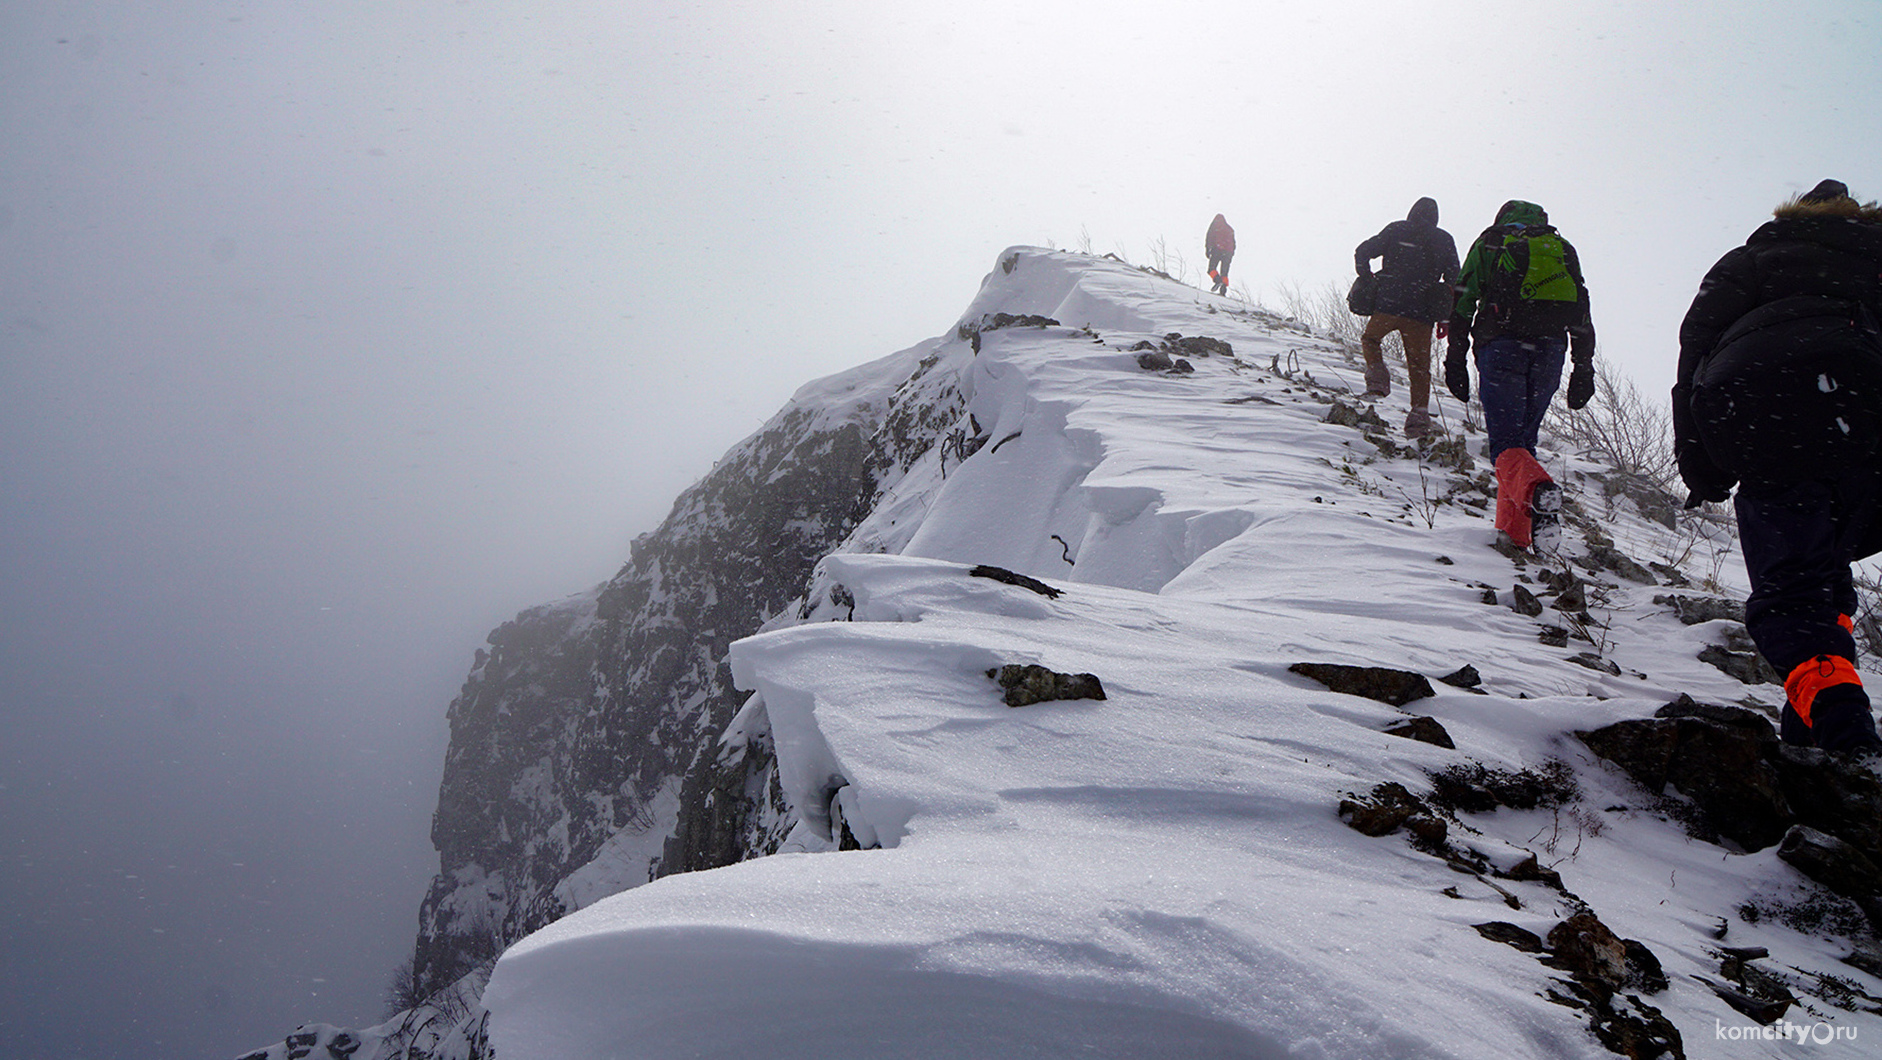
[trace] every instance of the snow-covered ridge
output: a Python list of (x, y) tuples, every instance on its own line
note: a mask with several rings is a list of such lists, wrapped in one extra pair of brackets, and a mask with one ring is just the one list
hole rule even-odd
[[(1773, 850), (1740, 855), (1690, 838), (1651, 798), (1571, 735), (1653, 712), (1678, 696), (1770, 708), (1781, 692), (1737, 681), (1696, 656), (1732, 632), (1727, 620), (1684, 625), (1659, 602), (1693, 545), (1600, 488), (1605, 469), (1569, 452), (1544, 453), (1575, 501), (1574, 562), (1552, 570), (1494, 550), (1474, 436), (1459, 433), (1422, 456), (1366, 423), (1349, 354), (1297, 326), (1108, 261), (1020, 247), (1003, 255), (956, 332), (922, 349), (925, 378), (952, 377), (965, 415), (892, 477), (794, 607), (728, 649), (734, 684), (748, 695), (719, 752), (774, 773), (794, 829), (778, 854), (659, 880), (588, 906), (515, 944), (498, 964), (486, 996), (497, 1055), (779, 1057), (1611, 1056), (1592, 1027), (1674, 1028), (1697, 1056), (1717, 1029), (1737, 1055), (1779, 1055), (1795, 1044), (1748, 1040), (1745, 1017), (1697, 978), (1720, 976), (1718, 925), (1787, 966), (1882, 995), (1882, 984), (1843, 961), (1844, 941), (1740, 914), (1814, 892)], [(1396, 835), (1372, 839), (1342, 821), (1339, 810), (1389, 782), (1429, 793), (1434, 774), (1471, 765), (1509, 776), (1571, 778), (1538, 808), (1459, 815), (1445, 846), (1471, 873)], [(1561, 1004), (1568, 975), (1476, 929), (1492, 923), (1540, 937), (1588, 910), (1656, 955), (1668, 980), (1616, 992), (1605, 1015)], [(1471, 664), (1482, 688), (1446, 686), (1405, 709), (1331, 690), (1288, 669), (1297, 661), (1393, 667), (1437, 677)], [(989, 671), (1010, 663), (1099, 676), (1106, 697), (1007, 707)], [(1789, 1016), (1839, 1034), (1882, 1035), (1865, 1003), (1824, 989)], [(1145, 370), (1138, 355), (1176, 335), (1226, 340), (1235, 355), (1193, 358), (1191, 374)], [(1414, 710), (1448, 729), (1456, 750), (1388, 734)], [(1565, 608), (1534, 618), (1515, 609), (1532, 590)], [(1051, 317), (1057, 325), (989, 327), (998, 314)], [(1559, 590), (1572, 580), (1591, 602), (1574, 611)], [(975, 577), (981, 563), (1024, 578)]]

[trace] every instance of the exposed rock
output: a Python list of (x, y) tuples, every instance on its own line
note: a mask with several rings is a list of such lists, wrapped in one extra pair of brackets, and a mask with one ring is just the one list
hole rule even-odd
[(1648, 948), (1636, 941), (1619, 939), (1593, 912), (1583, 911), (1572, 916), (1552, 928), (1545, 940), (1550, 965), (1569, 972), (1581, 980), (1598, 982), (1612, 989), (1639, 989), (1652, 994), (1666, 989), (1668, 984), (1659, 962)]
[(1520, 614), (1530, 617), (1539, 617), (1543, 612), (1543, 603), (1528, 589), (1519, 583), (1513, 587), (1510, 608)]
[(969, 576), (990, 579), (1006, 584), (1024, 588), (1049, 598), (1055, 599), (1062, 595), (1062, 591), (1032, 577), (1020, 574), (998, 567), (982, 564), (969, 569)]
[(1598, 568), (1612, 571), (1621, 577), (1645, 585), (1655, 585), (1659, 582), (1649, 569), (1622, 553), (1611, 545), (1599, 545), (1591, 543), (1586, 557)]
[(1391, 834), (1415, 815), (1429, 815), (1429, 810), (1421, 799), (1413, 795), (1402, 785), (1396, 782), (1385, 782), (1374, 787), (1363, 801), (1355, 798), (1342, 800), (1337, 808), (1340, 819), (1362, 834), (1375, 837)]
[[(1649, 791), (1658, 794), (1669, 784), (1692, 801), (1698, 816), (1691, 823), (1701, 835), (1717, 834), (1748, 850), (1765, 849), (1780, 840), (1792, 816), (1776, 770), (1766, 756), (1775, 753), (1775, 735), (1768, 722), (1743, 710), (1741, 724), (1722, 723), (1693, 713), (1619, 722), (1591, 732), (1575, 733), (1597, 755), (1615, 763)], [(1713, 707), (1713, 711), (1729, 711), (1736, 708)]]
[(1637, 995), (1627, 994), (1580, 980), (1556, 980), (1566, 993), (1551, 990), (1549, 1000), (1584, 1011), (1589, 1015), (1591, 1031), (1604, 1048), (1629, 1060), (1685, 1060), (1683, 1039), (1675, 1025), (1657, 1008), (1640, 1000)]
[(1569, 633), (1565, 628), (1552, 625), (1542, 625), (1538, 631), (1538, 641), (1544, 645), (1552, 647), (1563, 648), (1567, 647), (1569, 642)]
[(1642, 1001), (1631, 989), (1650, 994), (1665, 990), (1669, 986), (1659, 961), (1641, 942), (1619, 939), (1591, 912), (1583, 911), (1558, 924), (1547, 934), (1545, 964), (1568, 972), (1572, 979), (1556, 981), (1567, 993), (1551, 991), (1551, 1000), (1588, 1012), (1591, 1030), (1609, 1051), (1637, 1060), (1671, 1057), (1684, 1058), (1683, 1041), (1676, 1027), (1657, 1008)]
[(1798, 824), (1787, 831), (1778, 847), (1777, 856), (1805, 875), (1835, 892), (1856, 901), (1875, 922), (1882, 903), (1878, 901), (1878, 887), (1882, 885), (1882, 871), (1870, 857), (1841, 838)]
[(1744, 617), (1744, 603), (1728, 599), (1677, 594), (1664, 594), (1653, 597), (1654, 603), (1668, 606), (1683, 625), (1692, 625), (1722, 619), (1743, 623)]
[(1657, 562), (1649, 562), (1648, 567), (1667, 585), (1678, 588), (1689, 587), (1691, 583), (1684, 573), (1677, 568), (1665, 563)]
[(1718, 951), (1721, 960), (1720, 971), (1727, 981), (1723, 983), (1701, 976), (1695, 976), (1736, 1010), (1764, 1023), (1769, 1023), (1782, 1016), (1797, 999), (1781, 977), (1766, 971), (1752, 963), (1769, 956), (1769, 951), (1764, 947), (1726, 948)]
[(1696, 717), (1722, 725), (1743, 730), (1762, 743), (1767, 744), (1776, 739), (1776, 732), (1768, 718), (1744, 707), (1698, 702), (1688, 695), (1683, 695), (1657, 709), (1654, 716), (1662, 719), (1673, 718)]
[(1386, 734), (1419, 741), (1449, 749), (1455, 749), (1455, 744), (1443, 725), (1434, 718), (1426, 716), (1416, 716), (1394, 724), (1383, 730)]
[(1539, 766), (1520, 770), (1493, 769), (1476, 762), (1453, 765), (1430, 775), (1433, 783), (1432, 801), (1441, 808), (1470, 813), (1486, 813), (1503, 806), (1524, 810), (1570, 804), (1581, 796), (1573, 769), (1565, 761), (1554, 759)]
[[(651, 860), (638, 881), (631, 869), (608, 882), (623, 887), (659, 875), (727, 865), (774, 849), (791, 824), (772, 770), (775, 759), (760, 742), (729, 749), (699, 735), (721, 733), (748, 697), (734, 689), (723, 661), (729, 644), (806, 599), (815, 564), (849, 536), (890, 483), (969, 420), (956, 373), (935, 354), (921, 359), (885, 399), (832, 409), (789, 404), (679, 496), (663, 525), (633, 541), (630, 560), (612, 580), (585, 598), (527, 611), (497, 630), (448, 713), (452, 732), (432, 830), (440, 867), (422, 906), (414, 961), (415, 993), (422, 997), (458, 982), (509, 942), (570, 911), (571, 894), (557, 889), (618, 834), (646, 833)], [(990, 317), (983, 327), (1036, 322)]]
[(1476, 688), (1482, 684), (1482, 678), (1473, 665), (1467, 664), (1456, 671), (1438, 678), (1440, 682), (1459, 688)]
[(1584, 611), (1587, 606), (1586, 591), (1583, 583), (1578, 579), (1569, 578), (1567, 585), (1557, 595), (1550, 606), (1557, 610), (1571, 613)]
[(1782, 997), (1770, 998), (1755, 997), (1731, 986), (1704, 976), (1693, 976), (1711, 989), (1713, 993), (1735, 1010), (1762, 1024), (1770, 1024), (1781, 1018), (1796, 999), (1786, 988)]
[(1291, 665), (1288, 671), (1314, 679), (1337, 693), (1356, 695), (1397, 706), (1436, 694), (1428, 681), (1422, 674), (1389, 668), (1303, 662)]
[(1764, 658), (1755, 652), (1733, 651), (1718, 645), (1708, 645), (1696, 657), (1745, 684), (1766, 684), (1783, 685), (1782, 679)]
[(1472, 926), (1485, 938), (1512, 946), (1522, 951), (1532, 953), (1542, 953), (1544, 949), (1542, 939), (1533, 932), (1516, 925), (1505, 922), (1488, 922)]
[(1618, 677), (1622, 671), (1618, 665), (1594, 653), (1582, 652), (1569, 657), (1567, 661), (1594, 670)]
[(1214, 356), (1233, 357), (1233, 348), (1228, 342), (1210, 337), (1185, 337), (1175, 332), (1165, 336), (1165, 341), (1175, 354), (1204, 357)]
[(1775, 762), (1783, 791), (1795, 813), (1797, 821), (1850, 842), (1882, 863), (1882, 782), (1873, 771), (1857, 762), (1813, 748), (1778, 744)]
[(1106, 696), (1099, 678), (1090, 673), (1070, 674), (1056, 672), (1035, 664), (1007, 664), (987, 671), (987, 676), (995, 680), (1004, 691), (1004, 702), (1010, 707), (1019, 707), (1043, 702), (1080, 699), (1106, 700)]
[(1371, 407), (1349, 405), (1335, 398), (1324, 421), (1330, 424), (1345, 426), (1363, 430), (1369, 427), (1382, 432), (1389, 429), (1385, 421)]
[(1678, 515), (1682, 507), (1681, 501), (1646, 476), (1616, 470), (1607, 476), (1596, 476), (1601, 482), (1603, 495), (1610, 500), (1622, 496), (1633, 502), (1635, 508), (1643, 517), (1658, 523), (1670, 530), (1676, 528)]
[(1016, 315), (1000, 312), (983, 317), (979, 330), (984, 331), (1015, 327), (1030, 327), (1041, 328), (1062, 326), (1058, 320), (1036, 314)]
[(1560, 874), (1551, 869), (1544, 868), (1534, 854), (1530, 854), (1499, 875), (1511, 880), (1526, 882), (1540, 882), (1556, 890), (1564, 890)]
[(1015, 315), (1004, 313), (994, 313), (983, 317), (977, 322), (962, 321), (957, 327), (956, 334), (960, 339), (970, 342), (973, 352), (977, 354), (982, 350), (981, 336), (984, 332), (1013, 327), (1035, 327), (1039, 328), (1061, 326), (1059, 321), (1040, 315)]
[(1466, 439), (1461, 434), (1436, 438), (1428, 436), (1420, 442), (1420, 452), (1423, 459), (1439, 467), (1447, 468), (1466, 474), (1475, 469), (1475, 462), (1469, 451)]
[(1869, 940), (1856, 940), (1850, 953), (1841, 958), (1844, 963), (1882, 979), (1882, 947)]

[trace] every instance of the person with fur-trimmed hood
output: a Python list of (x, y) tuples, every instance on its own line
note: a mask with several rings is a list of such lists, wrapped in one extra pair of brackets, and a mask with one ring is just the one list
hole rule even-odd
[(1495, 526), (1517, 547), (1548, 555), (1559, 548), (1561, 491), (1535, 457), (1540, 425), (1561, 382), (1565, 361), (1573, 360), (1566, 401), (1571, 409), (1584, 408), (1595, 392), (1594, 335), (1587, 291), (1576, 251), (1551, 224), (1540, 205), (1513, 199), (1499, 208), (1495, 224), (1480, 235), (1464, 258), (1449, 334), (1446, 362), (1446, 386), (1461, 402), (1470, 400), (1470, 378), (1466, 360), (1475, 338), (1479, 388), (1487, 437), (1487, 455), (1495, 463), (1497, 486)]
[(1407, 437), (1422, 438), (1432, 430), (1429, 410), (1430, 360), (1433, 326), (1449, 319), (1453, 286), (1458, 278), (1459, 259), (1452, 235), (1438, 227), (1439, 211), (1435, 199), (1421, 196), (1403, 219), (1394, 221), (1355, 248), (1355, 267), (1360, 276), (1372, 275), (1371, 259), (1382, 258), (1376, 281), (1373, 311), (1361, 336), (1367, 397), (1384, 397), (1390, 392), (1390, 379), (1380, 345), (1387, 334), (1400, 333), (1408, 366), (1410, 409), (1404, 427)]
[(1229, 268), (1236, 250), (1234, 231), (1222, 214), (1218, 213), (1208, 227), (1205, 237), (1205, 250), (1208, 261), (1208, 274), (1212, 281), (1212, 292), (1219, 295), (1227, 295)]
[(1678, 468), (1691, 493), (1687, 507), (1726, 500), (1737, 485), (1735, 509), (1751, 591), (1746, 603), (1746, 626), (1761, 652), (1785, 679), (1782, 739), (1838, 752), (1876, 753), (1882, 746), (1859, 673), (1853, 629), (1857, 603), (1850, 563), (1882, 550), (1882, 453), (1882, 335), (1882, 205), (1858, 203), (1840, 181), (1826, 180), (1778, 207), (1774, 216), (1709, 270), (1681, 325), (1679, 362), (1672, 407)]

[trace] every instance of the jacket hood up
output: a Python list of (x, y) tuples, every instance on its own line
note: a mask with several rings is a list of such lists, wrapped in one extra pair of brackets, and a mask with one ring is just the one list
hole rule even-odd
[(1548, 226), (1548, 218), (1545, 210), (1537, 204), (1520, 200), (1510, 200), (1499, 209), (1496, 219), (1496, 225), (1518, 223), (1528, 226)]
[(1407, 215), (1407, 220), (1423, 227), (1436, 227), (1439, 220), (1439, 210), (1436, 201), (1430, 197), (1421, 197), (1413, 205)]
[(1806, 193), (1791, 198), (1774, 209), (1774, 217), (1781, 220), (1806, 219), (1841, 219), (1870, 224), (1882, 224), (1882, 203), (1861, 203), (1846, 195), (1828, 199), (1810, 199)]

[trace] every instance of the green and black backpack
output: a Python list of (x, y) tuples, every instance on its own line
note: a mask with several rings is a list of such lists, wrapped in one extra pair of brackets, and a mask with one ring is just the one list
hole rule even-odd
[(1482, 289), (1481, 300), (1504, 333), (1533, 336), (1554, 334), (1582, 322), (1584, 313), (1579, 300), (1579, 288), (1568, 266), (1569, 247), (1552, 226), (1508, 224), (1486, 231), (1481, 244)]

